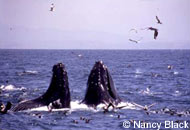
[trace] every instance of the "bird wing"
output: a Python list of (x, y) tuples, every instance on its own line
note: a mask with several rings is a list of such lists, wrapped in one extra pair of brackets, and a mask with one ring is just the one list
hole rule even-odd
[(154, 30), (154, 39), (156, 39), (158, 35), (158, 30)]
[(132, 28), (132, 30), (131, 28), (129, 32), (134, 31), (136, 32), (134, 33), (138, 33), (137, 29)]
[(152, 104), (147, 107), (150, 108), (154, 106), (155, 105), (157, 104), (155, 103)]
[(132, 104), (140, 108), (144, 109), (144, 106), (137, 104), (133, 102)]
[(159, 22), (160, 21), (158, 17), (156, 15), (156, 20)]
[(129, 41), (137, 43), (139, 42), (132, 39), (129, 39)]
[(157, 15), (156, 17), (157, 23), (162, 24), (162, 23), (158, 17)]

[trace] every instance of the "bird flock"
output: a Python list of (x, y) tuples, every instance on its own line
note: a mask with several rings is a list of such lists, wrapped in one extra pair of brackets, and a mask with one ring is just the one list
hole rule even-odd
[[(155, 32), (154, 33), (153, 37), (154, 36), (153, 38), (156, 40), (158, 36), (158, 29), (153, 27), (146, 27), (148, 28), (140, 29), (141, 30), (147, 30)], [(142, 37), (138, 38), (140, 39), (135, 39), (129, 38), (129, 41), (134, 43), (138, 43), (144, 38)], [(50, 10), (48, 11), (54, 12), (55, 8), (55, 6), (53, 2), (50, 7)], [(155, 17), (156, 19), (157, 24), (162, 24), (162, 23), (158, 17), (158, 16)], [(134, 31), (137, 35), (138, 31), (138, 30), (133, 28), (132, 29), (131, 28), (129, 32), (130, 32)]]
[[(155, 32), (154, 33), (154, 37), (152, 37), (156, 40), (158, 36), (158, 29), (154, 27), (145, 27), (147, 28), (143, 28), (139, 30), (147, 30)], [(130, 43), (131, 42), (138, 43), (144, 38), (140, 37), (142, 38), (136, 40), (136, 39), (129, 38)], [(158, 17), (157, 15), (156, 18), (157, 24), (162, 24), (162, 23)], [(133, 28), (134, 29), (130, 29), (129, 32), (134, 31), (136, 33), (138, 33), (138, 30)]]

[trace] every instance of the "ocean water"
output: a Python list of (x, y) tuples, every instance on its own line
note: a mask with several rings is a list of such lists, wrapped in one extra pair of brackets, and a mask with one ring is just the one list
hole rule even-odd
[[(9, 112), (6, 114), (0, 114), (0, 130), (61, 130), (65, 129), (70, 130), (106, 130), (111, 129), (120, 130), (118, 129), (124, 130), (123, 123), (124, 121), (131, 120), (149, 122), (164, 123), (164, 121), (189, 121), (190, 115), (186, 114), (180, 116), (161, 112), (165, 107), (179, 113), (186, 113), (190, 111), (190, 50), (0, 50), (0, 87), (1, 91), (0, 96), (0, 102), (6, 103), (7, 101), (11, 101), (14, 105), (21, 101), (38, 97), (44, 93), (49, 86), (52, 74), (52, 66), (57, 63), (61, 62), (65, 64), (68, 75), (72, 102), (71, 109), (67, 112), (64, 110), (57, 110), (49, 112), (44, 108), (20, 112)], [(123, 109), (112, 111), (105, 113), (100, 109), (94, 110), (85, 106), (86, 105), (78, 103), (84, 98), (88, 76), (94, 64), (97, 60), (102, 60), (109, 70), (112, 76), (116, 88), (124, 104), (129, 103), (127, 104), (135, 103), (144, 106), (154, 104), (150, 109), (159, 113), (148, 113), (139, 107), (135, 107), (129, 106)], [(79, 118), (84, 117), (91, 120), (87, 123)], [(133, 129), (133, 123), (127, 130)], [(168, 69), (169, 65), (171, 65), (172, 69)], [(163, 125), (161, 129), (165, 129)], [(74, 122), (73, 120), (77, 121), (78, 123)]]

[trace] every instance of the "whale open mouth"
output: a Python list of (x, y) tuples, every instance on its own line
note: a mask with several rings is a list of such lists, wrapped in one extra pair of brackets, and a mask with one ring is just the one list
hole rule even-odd
[(92, 69), (90, 74), (88, 78), (87, 87), (87, 88), (84, 100), (82, 102), (88, 105), (88, 106), (92, 106), (94, 107), (101, 103), (108, 104), (112, 103), (110, 104), (117, 105), (120, 101), (121, 103), (121, 100), (115, 89), (113, 81), (111, 76), (109, 72), (107, 67), (104, 65), (102, 61), (97, 61), (99, 62), (96, 62)]
[(59, 63), (55, 65), (54, 65), (52, 70), (53, 72), (53, 74), (50, 85), (47, 91), (41, 96), (35, 99), (22, 102), (15, 106), (12, 110), (15, 111), (27, 110), (28, 109), (35, 108), (43, 106), (47, 106), (51, 104), (51, 107), (54, 108), (70, 108), (70, 95), (68, 79), (67, 72), (64, 65), (65, 64)]

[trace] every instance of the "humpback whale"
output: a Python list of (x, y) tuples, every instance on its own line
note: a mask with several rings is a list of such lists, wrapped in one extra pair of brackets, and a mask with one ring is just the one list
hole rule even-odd
[(121, 100), (115, 89), (113, 81), (111, 76), (109, 72), (107, 67), (104, 65), (102, 61), (97, 61), (99, 62), (95, 62), (95, 64), (92, 69), (88, 78), (86, 93), (84, 98), (82, 102), (91, 107), (95, 107), (94, 108), (98, 105), (102, 103), (106, 105), (110, 105), (110, 104), (115, 106), (116, 105), (121, 102)]
[(51, 110), (53, 108), (70, 108), (70, 95), (68, 79), (67, 72), (64, 65), (65, 64), (59, 63), (55, 65), (54, 64), (52, 71), (53, 71), (53, 75), (51, 81), (51, 82), (47, 91), (41, 96), (35, 99), (22, 102), (17, 105), (13, 108), (12, 107), (12, 111), (17, 111), (26, 110), (28, 109), (35, 108), (43, 106), (51, 106)]

